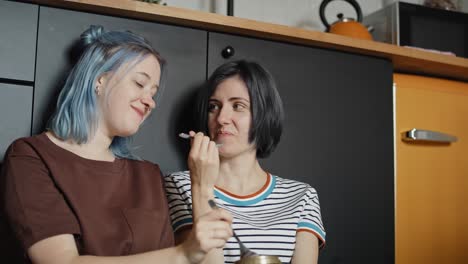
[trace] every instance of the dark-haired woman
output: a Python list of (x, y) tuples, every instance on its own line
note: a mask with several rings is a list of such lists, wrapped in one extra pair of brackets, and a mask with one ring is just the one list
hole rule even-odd
[[(321, 218), (319, 201), (316, 190), (307, 184), (275, 176), (260, 166), (258, 158), (268, 157), (273, 151), (280, 140), (284, 113), (281, 99), (270, 74), (257, 63), (245, 61), (227, 62), (215, 70), (200, 94), (197, 104), (199, 132), (190, 131), (192, 139), (188, 162), (189, 171), (174, 173), (165, 177), (166, 188), (173, 227), (176, 235), (176, 242), (184, 241), (193, 228), (193, 223), (202, 215), (212, 210), (207, 203), (211, 198), (221, 207), (231, 212), (233, 216), (233, 228), (246, 246), (258, 254), (278, 256), (283, 263), (317, 263), (319, 248), (325, 244), (325, 233)], [(223, 249), (212, 249), (203, 263), (233, 263), (240, 258), (239, 244), (232, 237)]]
[(36, 136), (16, 140), (8, 149), (2, 172), (4, 208), (12, 229), (20, 242), (29, 261), (38, 264), (60, 264), (179, 263), (200, 263), (211, 249), (223, 246), (232, 233), (230, 225), (231, 215), (225, 211), (203, 213), (195, 222), (194, 230), (183, 244), (174, 247), (174, 240), (161, 173), (157, 165), (139, 159), (133, 156), (127, 144), (128, 138), (136, 132), (155, 106), (154, 98), (160, 90), (160, 79), (164, 61), (148, 42), (141, 37), (126, 31), (105, 31), (102, 27), (93, 26), (81, 35), (83, 53), (68, 77), (59, 97), (56, 110), (51, 119), (48, 131)]

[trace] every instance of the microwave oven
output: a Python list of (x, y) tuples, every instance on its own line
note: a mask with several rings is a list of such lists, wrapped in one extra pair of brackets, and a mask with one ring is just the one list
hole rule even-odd
[(385, 42), (402, 46), (410, 46), (441, 51), (454, 53), (458, 57), (468, 58), (468, 14), (455, 11), (450, 11), (402, 2), (396, 2), (364, 17), (363, 21), (364, 25), (373, 27), (372, 33), (374, 40)]

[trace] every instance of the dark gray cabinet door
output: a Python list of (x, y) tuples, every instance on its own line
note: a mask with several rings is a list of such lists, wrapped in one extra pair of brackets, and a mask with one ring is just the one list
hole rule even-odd
[(34, 81), (34, 75), (36, 40), (38, 9), (37, 5), (5, 1), (0, 0), (0, 30), (1, 34), (0, 41), (0, 78), (28, 81)]
[(205, 31), (108, 16), (44, 7), (40, 7), (36, 85), (35, 90), (33, 124), (33, 133), (39, 133), (43, 130), (50, 113), (54, 109), (57, 95), (65, 77), (71, 66), (70, 59), (70, 52), (74, 41), (78, 39), (79, 35), (91, 25), (102, 25), (108, 30), (129, 30), (139, 34), (148, 39), (167, 61), (167, 73), (163, 78), (164, 91), (162, 97), (152, 115), (144, 124), (136, 136), (133, 144), (136, 149), (136, 154), (145, 159), (159, 163), (164, 172), (179, 170), (186, 167), (186, 159), (182, 154), (182, 150), (188, 143), (182, 142), (177, 136), (184, 117), (179, 114), (184, 106), (184, 102), (191, 96), (195, 87), (204, 81), (206, 74), (206, 49), (207, 35)]
[(22, 137), (30, 136), (31, 130), (32, 99), (33, 87), (29, 86), (0, 83), (0, 123), (1, 121), (0, 130), (0, 164), (3, 160), (5, 152), (9, 145), (17, 138)]
[(323, 219), (327, 233), (327, 245), (320, 255), (320, 263), (394, 263), (394, 177), (392, 91), (392, 64), (386, 60), (341, 52), (216, 33), (209, 33), (209, 46), (208, 73), (211, 74), (217, 66), (227, 61), (221, 55), (224, 48), (232, 45), (236, 54), (228, 60), (242, 59), (255, 60), (270, 70), (276, 80), (279, 91), (284, 103), (286, 115), (284, 134), (277, 150), (270, 158), (262, 161), (262, 165), (273, 174), (309, 183), (318, 191)]

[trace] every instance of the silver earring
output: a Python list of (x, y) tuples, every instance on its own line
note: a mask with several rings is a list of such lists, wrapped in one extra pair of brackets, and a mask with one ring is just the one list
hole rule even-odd
[(99, 95), (100, 95), (100, 91), (99, 86), (96, 86), (95, 89), (96, 94)]

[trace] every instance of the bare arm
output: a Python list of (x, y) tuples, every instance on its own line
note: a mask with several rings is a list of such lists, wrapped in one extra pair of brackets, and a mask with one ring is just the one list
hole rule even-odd
[(31, 246), (28, 251), (28, 255), (34, 264), (86, 264), (90, 263), (97, 264), (120, 264), (129, 263), (154, 264), (158, 260), (164, 263), (182, 264), (189, 263), (188, 259), (183, 252), (182, 245), (176, 247), (134, 255), (119, 257), (80, 256), (77, 249), (73, 236), (74, 235), (69, 234), (54, 236), (40, 241)]
[(311, 233), (307, 232), (298, 232), (296, 235), (296, 243), (294, 252), (293, 257), (291, 261), (292, 264), (315, 264), (318, 262), (319, 248), (318, 238)]
[[(224, 255), (222, 249), (224, 247), (218, 247), (220, 248), (215, 248), (210, 251), (206, 256), (206, 257), (201, 263), (205, 264), (206, 263), (224, 263)], [(175, 240), (177, 246), (186, 240), (187, 240), (189, 236), (192, 229), (190, 228), (186, 228), (175, 233)]]
[(28, 250), (28, 255), (34, 264), (125, 264), (129, 263), (148, 264), (161, 263), (184, 264), (189, 264), (200, 263), (213, 248), (222, 248), (227, 240), (232, 236), (232, 231), (230, 228), (231, 215), (223, 210), (216, 210), (203, 215), (198, 218), (198, 229), (194, 229), (188, 233), (187, 239), (182, 243), (175, 247), (133, 255), (113, 257), (89, 256), (79, 255), (75, 241), (72, 234), (66, 234), (50, 237), (42, 240), (32, 245)]
[[(194, 225), (191, 229), (198, 229), (201, 227), (197, 225), (197, 219), (202, 215), (213, 210), (209, 207), (208, 200), (210, 199), (214, 199), (214, 186), (219, 174), (219, 155), (216, 143), (212, 141), (206, 136), (200, 132), (196, 134), (192, 131), (190, 131), (191, 136), (193, 137), (191, 149), (189, 154), (188, 163), (191, 177), (192, 203)], [(223, 247), (218, 247), (210, 250), (203, 261), (202, 264), (215, 264), (224, 263)]]

